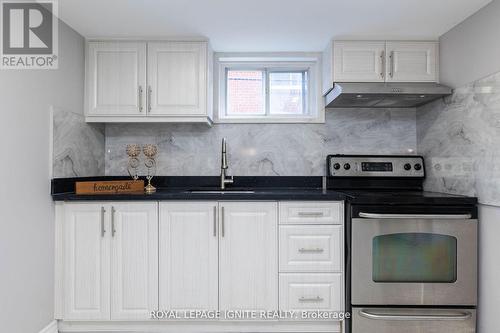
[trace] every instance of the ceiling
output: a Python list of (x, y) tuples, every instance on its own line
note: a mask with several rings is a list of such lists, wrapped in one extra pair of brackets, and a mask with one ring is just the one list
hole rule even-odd
[(328, 41), (333, 38), (376, 39), (436, 39), (492, 0), (245, 0), (59, 0), (59, 17), (84, 36), (89, 38), (114, 37), (138, 37), (199, 36), (209, 38), (215, 51), (225, 52), (292, 51), (319, 51), (324, 49)]

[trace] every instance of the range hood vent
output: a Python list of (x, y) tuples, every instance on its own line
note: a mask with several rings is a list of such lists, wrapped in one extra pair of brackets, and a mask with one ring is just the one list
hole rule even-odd
[(438, 99), (452, 94), (452, 89), (448, 87), (434, 83), (334, 83), (333, 88), (325, 95), (326, 103), (326, 108), (407, 108), (418, 107)]

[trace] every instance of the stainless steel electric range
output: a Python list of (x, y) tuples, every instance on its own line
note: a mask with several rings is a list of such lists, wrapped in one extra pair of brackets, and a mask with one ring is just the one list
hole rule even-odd
[(424, 159), (419, 156), (385, 156), (331, 155), (327, 157), (328, 175), (328, 188), (344, 192), (354, 198), (348, 205), (346, 221), (346, 255), (347, 279), (346, 304), (350, 305), (352, 319), (348, 324), (348, 329), (353, 333), (470, 333), (476, 332), (477, 276), (477, 217), (476, 198), (449, 195), (422, 191), (425, 174)]

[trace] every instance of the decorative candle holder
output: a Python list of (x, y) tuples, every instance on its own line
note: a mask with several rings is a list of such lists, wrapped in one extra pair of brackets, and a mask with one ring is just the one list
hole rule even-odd
[(140, 155), (141, 151), (141, 147), (137, 144), (129, 144), (126, 148), (126, 152), (129, 157), (127, 169), (129, 174), (132, 178), (133, 180), (137, 180), (139, 178), (138, 174), (138, 170), (140, 163), (138, 156)]
[(146, 179), (148, 180), (148, 184), (145, 188), (145, 193), (150, 194), (156, 192), (156, 189), (151, 183), (152, 178), (155, 176), (156, 172), (156, 164), (155, 157), (157, 153), (157, 146), (152, 144), (148, 144), (143, 146), (143, 152), (146, 157), (144, 164), (146, 166), (147, 170), (147, 174)]

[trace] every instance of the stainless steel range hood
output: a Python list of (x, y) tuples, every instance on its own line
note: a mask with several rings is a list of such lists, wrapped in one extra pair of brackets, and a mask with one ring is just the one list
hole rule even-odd
[(452, 94), (452, 89), (448, 87), (434, 83), (334, 83), (333, 88), (325, 95), (326, 103), (326, 108), (404, 108), (417, 107), (428, 103), (435, 100)]

